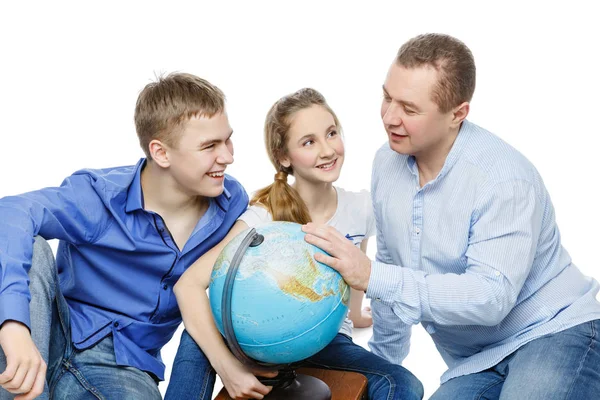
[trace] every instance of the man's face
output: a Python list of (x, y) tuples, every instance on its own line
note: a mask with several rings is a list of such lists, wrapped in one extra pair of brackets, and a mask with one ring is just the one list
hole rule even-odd
[(440, 113), (438, 105), (433, 102), (431, 94), (438, 80), (438, 72), (430, 66), (425, 66), (414, 68), (406, 68), (394, 62), (388, 72), (383, 88), (383, 97), (381, 109), (381, 115), (389, 140), (390, 147), (395, 151), (401, 154), (413, 155), (418, 159), (427, 159), (438, 154), (440, 148), (445, 148), (450, 136), (450, 127), (453, 113)]
[(224, 173), (227, 166), (233, 162), (233, 145), (231, 141), (232, 132), (226, 113), (222, 112), (210, 118), (202, 116), (194, 116), (185, 123), (179, 142), (175, 147), (167, 150), (170, 165), (169, 172), (181, 191), (191, 196), (217, 197), (222, 193), (224, 186)]

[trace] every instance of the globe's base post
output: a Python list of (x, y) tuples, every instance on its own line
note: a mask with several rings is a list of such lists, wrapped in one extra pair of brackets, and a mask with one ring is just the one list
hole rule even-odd
[(274, 400), (331, 400), (331, 392), (329, 388), (322, 380), (308, 375), (298, 374), (294, 380), (288, 385), (284, 387), (276, 387), (263, 399)]

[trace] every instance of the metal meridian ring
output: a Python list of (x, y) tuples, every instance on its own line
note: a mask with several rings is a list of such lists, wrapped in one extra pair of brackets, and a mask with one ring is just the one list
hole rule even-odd
[(241, 348), (237, 340), (233, 327), (231, 306), (233, 287), (239, 266), (248, 247), (254, 247), (260, 244), (264, 239), (263, 235), (258, 234), (253, 227), (246, 235), (237, 249), (231, 262), (225, 278), (222, 300), (222, 312), (221, 316), (223, 324), (224, 335), (228, 346), (236, 358), (244, 364), (256, 369), (261, 369), (272, 370), (274, 365), (266, 363), (259, 362), (248, 357)]

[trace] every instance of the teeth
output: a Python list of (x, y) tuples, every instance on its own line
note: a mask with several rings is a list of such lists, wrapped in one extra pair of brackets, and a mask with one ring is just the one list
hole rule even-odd
[(215, 172), (213, 173), (209, 173), (208, 175), (212, 177), (222, 177), (224, 174), (224, 172)]
[(328, 164), (326, 164), (318, 166), (318, 168), (324, 169), (327, 168), (332, 167), (335, 162), (335, 160), (333, 161)]

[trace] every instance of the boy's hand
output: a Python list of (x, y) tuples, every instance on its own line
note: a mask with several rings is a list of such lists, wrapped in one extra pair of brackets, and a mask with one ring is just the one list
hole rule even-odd
[[(223, 384), (231, 398), (235, 400), (248, 399), (263, 399), (272, 389), (272, 387), (263, 385), (249, 369), (242, 364), (235, 358), (231, 358), (228, 363), (224, 364), (216, 371), (220, 377)], [(277, 375), (277, 372), (254, 371), (258, 375), (272, 378)]]
[(6, 370), (0, 374), (0, 386), (12, 394), (19, 394), (14, 400), (28, 400), (33, 399), (42, 394), (44, 388), (47, 367), (32, 339), (28, 328), (20, 322), (10, 321), (6, 321), (0, 329), (0, 345), (6, 357), (7, 363)]

